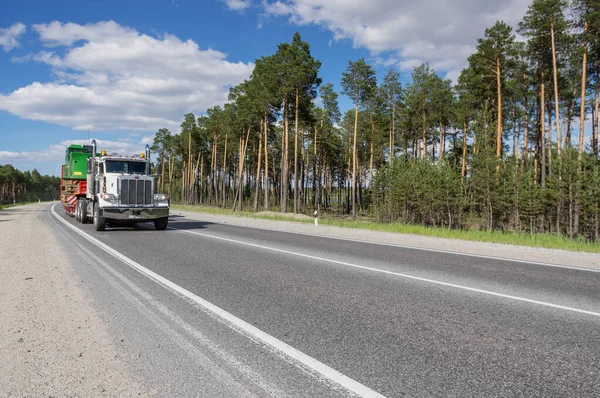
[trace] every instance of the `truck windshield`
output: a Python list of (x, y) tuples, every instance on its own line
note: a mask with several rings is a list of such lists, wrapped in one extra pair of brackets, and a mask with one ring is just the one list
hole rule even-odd
[(128, 161), (124, 161), (110, 160), (106, 162), (106, 173), (114, 173), (133, 174), (131, 173), (140, 174), (146, 174), (146, 162)]

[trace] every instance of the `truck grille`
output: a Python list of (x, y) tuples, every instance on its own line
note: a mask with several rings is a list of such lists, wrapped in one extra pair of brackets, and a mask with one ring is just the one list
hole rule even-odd
[(121, 179), (120, 184), (120, 202), (124, 205), (152, 205), (152, 180), (147, 180)]

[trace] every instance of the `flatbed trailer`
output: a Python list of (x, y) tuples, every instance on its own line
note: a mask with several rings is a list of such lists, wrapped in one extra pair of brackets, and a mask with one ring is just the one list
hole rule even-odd
[(86, 197), (87, 185), (86, 164), (87, 160), (92, 154), (92, 146), (83, 145), (70, 145), (65, 152), (65, 162), (61, 168), (60, 196), (60, 200), (66, 213), (73, 217), (75, 216), (76, 204), (78, 200)]

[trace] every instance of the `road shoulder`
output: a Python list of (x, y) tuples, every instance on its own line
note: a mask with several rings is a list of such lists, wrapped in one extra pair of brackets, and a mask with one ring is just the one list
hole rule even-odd
[(83, 397), (100, 396), (147, 396), (143, 388), (132, 379), (126, 366), (126, 352), (114, 345), (100, 317), (93, 308), (90, 299), (76, 273), (75, 266), (63, 252), (49, 223), (48, 204), (35, 204), (0, 210), (0, 242), (3, 249), (0, 258), (0, 313), (2, 317), (0, 332), (0, 396), (79, 396)]

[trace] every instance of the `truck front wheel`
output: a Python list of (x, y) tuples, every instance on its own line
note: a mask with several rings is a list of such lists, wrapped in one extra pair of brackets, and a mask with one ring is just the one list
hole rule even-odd
[(166, 230), (168, 225), (168, 217), (162, 217), (164, 218), (159, 218), (154, 220), (154, 225), (156, 230)]
[(81, 223), (85, 224), (88, 223), (89, 220), (87, 214), (87, 204), (88, 204), (87, 200), (82, 200), (80, 203), (80, 219)]
[(104, 231), (106, 228), (106, 218), (100, 216), (100, 208), (97, 202), (94, 206), (94, 216), (93, 220), (95, 229), (97, 231)]

